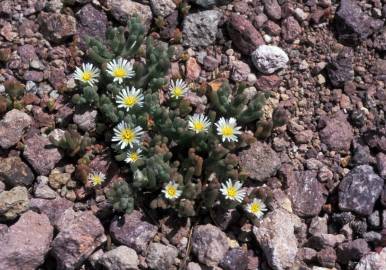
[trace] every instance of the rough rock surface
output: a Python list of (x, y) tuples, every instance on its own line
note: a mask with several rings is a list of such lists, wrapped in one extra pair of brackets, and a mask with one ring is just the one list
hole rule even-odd
[(382, 191), (384, 183), (383, 179), (378, 176), (374, 171), (372, 167), (368, 165), (362, 165), (356, 167), (352, 170), (344, 177), (339, 186), (339, 206), (341, 210), (348, 211), (352, 211), (358, 214), (363, 215), (368, 215), (372, 213), (375, 202), (379, 197)]
[(175, 262), (178, 255), (178, 251), (175, 247), (171, 246), (167, 246), (159, 243), (151, 243), (149, 246), (147, 254), (146, 259), (148, 265), (151, 269), (162, 270), (167, 270), (176, 269), (173, 265)]
[(287, 191), (290, 198), (292, 202), (292, 206), (295, 213), (301, 217), (308, 217), (317, 216), (321, 210), (326, 200), (327, 190), (323, 186), (317, 179), (317, 171), (304, 171), (300, 172), (295, 172), (293, 177), (287, 177), (287, 184), (289, 187)]
[(209, 11), (204, 11), (193, 14), (188, 15), (184, 20), (183, 25), (183, 45), (193, 47), (208, 46), (214, 43), (218, 30), (218, 23), (220, 22), (221, 14), (219, 11), (213, 10), (207, 10)]
[(34, 134), (31, 138), (27, 139), (24, 152), (22, 153), (28, 162), (38, 174), (43, 175), (48, 175), (50, 171), (54, 168), (57, 162), (62, 158), (61, 154), (56, 147), (52, 145), (48, 138)]
[(216, 266), (223, 258), (228, 250), (229, 247), (227, 238), (224, 232), (223, 232), (218, 228), (210, 224), (205, 225), (200, 225), (195, 228), (192, 235), (192, 251), (197, 257), (200, 262), (208, 266)]
[(330, 150), (341, 151), (348, 151), (354, 136), (353, 131), (351, 126), (345, 117), (339, 114), (331, 118), (326, 121), (326, 125), (319, 133), (322, 142), (328, 146)]
[(359, 260), (362, 256), (366, 254), (370, 251), (367, 242), (363, 239), (357, 239), (352, 241), (343, 243), (338, 246), (336, 250), (337, 256), (340, 263), (345, 265), (350, 261), (355, 261)]
[(166, 17), (172, 13), (176, 8), (176, 4), (171, 0), (150, 0), (150, 2), (153, 12), (156, 16)]
[(15, 157), (1, 158), (0, 161), (0, 181), (4, 182), (9, 188), (11, 188), (20, 185), (28, 187), (31, 186), (34, 179), (34, 176), (30, 168), (18, 157), (14, 156)]
[(48, 253), (53, 236), (53, 228), (49, 221), (48, 217), (44, 214), (39, 214), (32, 211), (29, 211), (21, 215), (20, 219), (14, 225), (10, 226), (7, 232), (0, 239), (0, 269), (7, 269), (11, 270), (15, 269), (32, 270), (38, 269), (39, 266), (44, 263), (45, 255)]
[(244, 54), (248, 55), (254, 51), (257, 46), (264, 44), (264, 41), (261, 35), (254, 27), (251, 22), (240, 15), (232, 14), (228, 21), (227, 28), (229, 35), (233, 42), (234, 46)]
[(355, 270), (381, 270), (386, 269), (386, 248), (383, 248), (381, 252), (379, 253), (375, 252), (371, 252), (362, 257), (358, 264), (355, 266)]
[(289, 60), (288, 55), (280, 48), (276, 46), (268, 45), (260, 45), (252, 54), (252, 61), (255, 66), (257, 70), (265, 74), (271, 74), (280, 69), (286, 68)]
[(75, 34), (76, 34), (76, 21), (74, 17), (67, 15), (56, 13), (49, 14), (42, 12), (39, 17), (40, 31), (44, 36), (45, 38), (54, 43), (58, 43), (62, 42), (67, 38)]
[(0, 122), (0, 147), (7, 149), (16, 144), (20, 140), (23, 135), (24, 131), (30, 127), (33, 121), (31, 117), (27, 114), (16, 109), (14, 109), (6, 113), (6, 114)]
[(99, 246), (106, 241), (106, 237), (104, 233), (104, 229), (98, 218), (93, 215), (89, 210), (78, 217), (57, 235), (52, 243), (52, 248), (51, 252), (56, 259), (58, 269), (74, 269), (79, 267), (92, 253)]
[(258, 225), (253, 228), (253, 232), (259, 244), (263, 250), (265, 256), (269, 264), (273, 269), (278, 270), (291, 269), (294, 263), (298, 248), (298, 243), (295, 235), (295, 231), (301, 222), (299, 218), (283, 209), (275, 209), (275, 210), (267, 214), (263, 220)]
[(126, 214), (123, 216), (121, 220), (117, 219), (112, 222), (110, 226), (110, 232), (113, 239), (117, 242), (132, 248), (138, 252), (145, 252), (149, 243), (157, 233), (157, 227), (144, 220), (142, 214), (138, 211), (133, 211), (130, 215)]
[(149, 30), (151, 22), (153, 17), (150, 6), (129, 0), (111, 0), (111, 13), (115, 19), (119, 21), (123, 24), (126, 24), (128, 20), (137, 15), (140, 19), (146, 29)]
[(107, 269), (112, 270), (134, 270), (138, 269), (139, 260), (136, 252), (132, 249), (125, 246), (120, 246), (118, 247), (113, 249), (107, 252), (102, 255), (98, 262), (100, 264)]
[(250, 148), (239, 153), (239, 162), (241, 169), (242, 167), (243, 172), (247, 173), (249, 177), (258, 181), (262, 181), (276, 174), (276, 171), (280, 168), (281, 162), (279, 157), (273, 149), (268, 145), (264, 143), (260, 142), (256, 142), (250, 146)]
[(79, 113), (74, 114), (73, 119), (74, 123), (76, 123), (81, 130), (90, 132), (91, 131), (95, 130), (96, 126), (96, 122), (97, 112), (96, 110), (91, 110), (93, 111), (87, 111), (77, 114)]
[(8, 191), (4, 191), (0, 193), (0, 220), (8, 220), (8, 221), (16, 219), (20, 214), (28, 210), (29, 205), (28, 190), (24, 187), (17, 186)]
[(354, 54), (352, 48), (344, 47), (336, 57), (332, 59), (327, 67), (328, 74), (331, 84), (335, 87), (339, 87), (343, 86), (345, 82), (354, 80), (353, 59)]

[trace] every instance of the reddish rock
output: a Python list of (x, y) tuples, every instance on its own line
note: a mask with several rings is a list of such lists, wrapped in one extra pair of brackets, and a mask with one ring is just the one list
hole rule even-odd
[(302, 28), (294, 17), (290, 16), (283, 21), (281, 25), (282, 27), (282, 33), (283, 39), (287, 42), (291, 42), (295, 40), (302, 32)]
[(49, 250), (53, 235), (53, 228), (45, 214), (39, 214), (32, 211), (28, 211), (21, 216), (19, 220), (6, 231), (2, 237), (0, 233), (0, 269), (17, 270), (17, 269), (30, 270), (38, 269), (39, 266), (44, 263), (45, 256)]
[(34, 59), (37, 59), (38, 57), (35, 51), (35, 47), (34, 46), (29, 44), (24, 44), (26, 45), (19, 46), (17, 50), (20, 57), (23, 63), (25, 63), (29, 64), (30, 61)]
[(255, 81), (255, 86), (258, 90), (265, 91), (270, 91), (274, 90), (279, 86), (281, 82), (281, 78), (277, 75), (275, 74), (271, 74), (273, 75), (262, 75), (258, 76), (256, 82)]
[(7, 149), (16, 144), (20, 140), (23, 135), (24, 131), (30, 127), (33, 121), (31, 117), (27, 114), (16, 109), (13, 109), (6, 114), (0, 122), (0, 147)]
[(319, 133), (322, 142), (328, 146), (330, 150), (339, 151), (348, 151), (350, 148), (351, 142), (354, 136), (353, 131), (351, 126), (347, 120), (342, 114), (338, 114), (338, 115), (325, 121), (327, 125)]
[(251, 22), (242, 16), (236, 14), (232, 14), (229, 19), (228, 23), (228, 27), (227, 27), (229, 35), (233, 42), (233, 45), (238, 49), (244, 54), (248, 55), (254, 51), (257, 46), (264, 44), (264, 41), (261, 35), (254, 27)]
[(44, 73), (40, 71), (30, 70), (29, 70), (25, 72), (23, 78), (25, 79), (23, 80), (29, 81), (40, 82), (44, 80)]
[(58, 13), (48, 13), (42, 12), (38, 18), (38, 20), (40, 27), (40, 31), (46, 39), (52, 42), (57, 43), (64, 41), (66, 38), (70, 37), (76, 33), (76, 22), (75, 18), (71, 16)]
[(189, 80), (193, 81), (199, 78), (201, 72), (201, 68), (199, 64), (197, 62), (195, 58), (191, 57), (190, 57), (187, 62), (186, 65), (186, 78)]

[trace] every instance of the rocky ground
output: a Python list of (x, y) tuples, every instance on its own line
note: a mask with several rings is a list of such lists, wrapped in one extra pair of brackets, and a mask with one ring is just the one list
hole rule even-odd
[[(233, 0), (190, 0), (190, 10), (176, 0), (66, 0), (64, 4), (59, 0), (0, 0), (0, 92), (2, 96), (11, 83), (22, 91), (17, 103), (8, 112), (5, 100), (0, 98), (0, 251), (0, 269), (186, 269), (190, 270), (211, 269), (237, 270), (274, 269), (329, 269), (386, 270), (386, 124), (385, 119), (386, 97), (386, 26), (386, 0)], [(83, 62), (86, 48), (84, 40), (87, 35), (104, 38), (107, 26), (124, 24), (137, 13), (152, 36), (175, 47), (175, 54), (170, 72), (171, 76), (185, 75), (188, 81), (201, 85), (212, 84), (221, 78), (247, 83), (251, 92), (271, 90), (274, 94), (267, 109), (267, 114), (278, 106), (288, 111), (290, 116), (287, 125), (276, 129), (267, 141), (257, 143), (239, 154), (239, 166), (250, 175), (251, 186), (263, 186), (274, 198), (265, 217), (254, 224), (236, 210), (227, 212), (215, 211), (213, 217), (201, 217), (199, 222), (177, 217), (172, 211), (159, 213), (144, 206), (125, 216), (115, 215), (101, 190), (91, 194), (76, 179), (76, 161), (66, 158), (50, 141), (47, 136), (60, 137), (69, 123), (75, 123), (82, 132), (95, 130), (97, 112), (76, 112), (68, 98), (75, 87), (72, 71)], [(116, 163), (102, 152), (92, 162), (90, 167), (119, 174)], [(258, 52), (263, 44), (279, 46), (282, 50)]]

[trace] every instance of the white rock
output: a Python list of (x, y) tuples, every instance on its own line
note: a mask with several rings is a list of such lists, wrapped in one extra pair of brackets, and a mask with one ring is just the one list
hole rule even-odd
[(172, 1), (174, 0), (150, 0), (150, 4), (154, 14), (157, 16), (165, 17), (169, 15), (176, 9), (176, 4)]
[(371, 252), (363, 257), (361, 259), (357, 265), (356, 264), (355, 270), (385, 270), (386, 268), (386, 248), (383, 248), (381, 252), (380, 253), (372, 252)]
[(128, 247), (124, 246), (120, 246), (107, 252), (103, 254), (99, 260), (99, 263), (105, 267), (106, 269), (113, 270), (121, 270), (125, 269), (130, 270), (138, 269), (139, 260), (136, 251)]
[(252, 61), (257, 69), (261, 72), (265, 74), (271, 74), (278, 70), (286, 67), (289, 60), (288, 55), (280, 48), (276, 46), (268, 45), (260, 45), (252, 54)]

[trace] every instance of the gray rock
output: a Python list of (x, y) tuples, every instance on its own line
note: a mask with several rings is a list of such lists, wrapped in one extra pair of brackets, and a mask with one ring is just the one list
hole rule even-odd
[(243, 62), (244, 61), (235, 60), (237, 61), (232, 62), (232, 72), (231, 77), (235, 82), (239, 82), (246, 81), (251, 71), (251, 70), (248, 64)]
[(11, 188), (20, 185), (28, 187), (31, 186), (34, 179), (34, 176), (30, 168), (17, 156), (11, 156), (11, 157), (0, 159), (0, 181), (4, 182), (7, 186)]
[(166, 17), (172, 13), (176, 8), (176, 4), (172, 1), (174, 0), (150, 0), (150, 4), (152, 8), (153, 12), (156, 16), (165, 17)]
[(73, 119), (74, 123), (78, 125), (78, 126), (81, 130), (90, 132), (91, 131), (95, 130), (96, 126), (96, 122), (97, 112), (96, 110), (91, 110), (93, 111), (86, 111), (82, 113), (75, 113), (73, 117)]
[(146, 258), (147, 263), (150, 268), (150, 269), (163, 270), (168, 270), (177, 269), (174, 265), (176, 261), (177, 255), (178, 257), (178, 252), (176, 248), (172, 246), (168, 246), (158, 243), (150, 243)]
[(352, 128), (345, 117), (341, 113), (335, 116), (326, 120), (326, 125), (319, 133), (320, 138), (323, 143), (327, 145), (330, 150), (339, 151), (345, 151), (345, 152), (349, 151), (350, 147), (352, 141), (354, 136)]
[(356, 167), (352, 170), (344, 177), (339, 186), (339, 206), (341, 210), (346, 211), (352, 211), (360, 215), (369, 215), (372, 213), (375, 202), (381, 194), (384, 182), (382, 178), (375, 174), (373, 168), (368, 165), (362, 165)]
[(230, 249), (226, 254), (222, 261), (220, 262), (220, 266), (225, 270), (246, 270), (248, 267), (248, 255), (245, 251), (240, 248), (236, 248), (234, 249)]
[(138, 252), (144, 253), (146, 250), (149, 243), (154, 237), (158, 231), (157, 227), (145, 221), (141, 213), (135, 210), (129, 215), (125, 214), (121, 220), (116, 219), (111, 223), (110, 228), (110, 232), (113, 239), (117, 242), (132, 248)]
[(187, 270), (202, 270), (201, 266), (197, 263), (193, 262), (189, 262), (189, 264), (187, 266)]
[(34, 187), (34, 191), (35, 197), (45, 199), (55, 199), (57, 195), (57, 193), (48, 186), (48, 178), (45, 176), (38, 176), (37, 178), (37, 182)]
[(379, 174), (383, 179), (386, 179), (386, 155), (382, 153), (379, 153), (377, 156), (376, 161), (377, 159), (377, 166)]
[(30, 201), (30, 207), (31, 209), (47, 215), (52, 225), (54, 225), (56, 229), (59, 229), (60, 221), (62, 216), (65, 212), (68, 209), (73, 207), (73, 203), (70, 201), (66, 199), (59, 196), (55, 199), (50, 200), (48, 199), (44, 199), (32, 198)]
[(280, 69), (286, 68), (288, 63), (289, 59), (286, 53), (280, 48), (276, 46), (268, 45), (260, 45), (252, 54), (252, 61), (256, 68), (261, 72), (265, 74), (271, 74)]
[(53, 228), (45, 214), (39, 214), (32, 211), (28, 211), (22, 215), (15, 225), (10, 226), (6, 233), (1, 237), (0, 246), (0, 269), (7, 269), (12, 270), (14, 269), (33, 270), (37, 269), (44, 262), (46, 253), (48, 253), (53, 236)]
[(192, 235), (192, 251), (197, 257), (200, 262), (208, 266), (215, 266), (223, 259), (225, 255), (228, 250), (229, 246), (227, 238), (224, 232), (223, 232), (218, 228), (210, 224), (205, 225), (200, 225), (195, 228)]
[(360, 259), (366, 254), (370, 251), (370, 250), (367, 243), (364, 239), (356, 239), (356, 240), (340, 244), (336, 249), (336, 253), (338, 258), (338, 262), (344, 265), (345, 265), (350, 261), (356, 261)]
[(321, 183), (317, 180), (317, 171), (303, 171), (299, 172), (295, 172), (294, 175), (296, 177), (287, 177), (287, 184), (289, 187), (287, 191), (288, 195), (292, 202), (292, 206), (294, 211), (298, 216), (303, 217), (312, 217), (318, 215), (326, 201), (327, 196), (328, 192)]
[(326, 215), (322, 217), (317, 216), (313, 218), (312, 219), (308, 230), (309, 234), (314, 235), (326, 234), (328, 233), (327, 220), (328, 215)]
[(43, 175), (48, 175), (50, 171), (54, 168), (56, 164), (62, 157), (58, 149), (54, 147), (51, 143), (48, 138), (34, 134), (31, 138), (27, 139), (24, 150), (23, 154), (28, 162), (38, 174)]
[(355, 266), (355, 270), (382, 270), (386, 269), (386, 248), (383, 248), (381, 252), (377, 253), (378, 252), (371, 252), (362, 257), (358, 264)]
[(106, 237), (104, 233), (104, 229), (98, 218), (93, 215), (91, 211), (87, 211), (78, 217), (57, 235), (52, 243), (52, 248), (51, 252), (55, 258), (57, 263), (57, 269), (75, 269), (79, 267), (94, 251), (98, 247), (106, 241)]
[(350, 0), (342, 0), (338, 9), (335, 15), (335, 29), (339, 40), (345, 43), (350, 46), (355, 46), (363, 40), (367, 38), (374, 32), (380, 29), (383, 25), (383, 21), (374, 19), (363, 12), (359, 6), (358, 6), (356, 1)]
[(277, 170), (280, 168), (281, 162), (280, 158), (272, 148), (268, 145), (264, 143), (260, 142), (256, 142), (250, 146), (250, 148), (239, 153), (239, 164), (243, 172), (247, 173), (249, 177), (258, 181), (262, 181), (276, 174)]
[(211, 45), (215, 42), (218, 30), (218, 25), (222, 16), (221, 12), (214, 10), (209, 10), (187, 15), (183, 22), (183, 45), (191, 47), (203, 47)]
[(354, 78), (353, 61), (354, 53), (351, 48), (345, 47), (340, 52), (337, 57), (331, 59), (331, 60), (327, 66), (327, 73), (331, 83), (335, 87), (342, 87), (346, 81), (352, 81)]
[(292, 269), (298, 249), (297, 243), (298, 244), (295, 234), (295, 230), (301, 226), (301, 220), (295, 215), (290, 213), (283, 209), (275, 209), (274, 211), (267, 214), (264, 219), (260, 221), (258, 225), (253, 228), (253, 232), (256, 237), (257, 241), (262, 249), (269, 265), (275, 270)]
[(24, 187), (17, 186), (8, 191), (4, 191), (0, 193), (0, 220), (4, 220), (9, 221), (16, 219), (20, 214), (28, 210), (29, 206), (28, 190)]
[(231, 0), (191, 0), (189, 1), (204, 8), (207, 8), (216, 5), (223, 5), (227, 4), (231, 2)]
[(16, 109), (13, 109), (5, 114), (4, 118), (0, 122), (0, 147), (7, 149), (14, 145), (20, 140), (24, 133), (24, 131), (30, 127), (33, 121), (31, 117), (27, 114)]
[(138, 269), (139, 260), (136, 252), (132, 249), (125, 246), (120, 246), (118, 247), (113, 249), (105, 253), (99, 258), (98, 263), (102, 265), (104, 267), (109, 270), (134, 270)]
[(150, 6), (146, 5), (129, 0), (111, 0), (111, 13), (115, 19), (119, 21), (123, 24), (127, 24), (128, 20), (137, 15), (140, 19), (144, 26), (146, 30), (149, 30), (153, 17)]
[(281, 18), (281, 8), (277, 0), (263, 0), (263, 1), (265, 12), (269, 18), (270, 18), (274, 20), (280, 20)]

